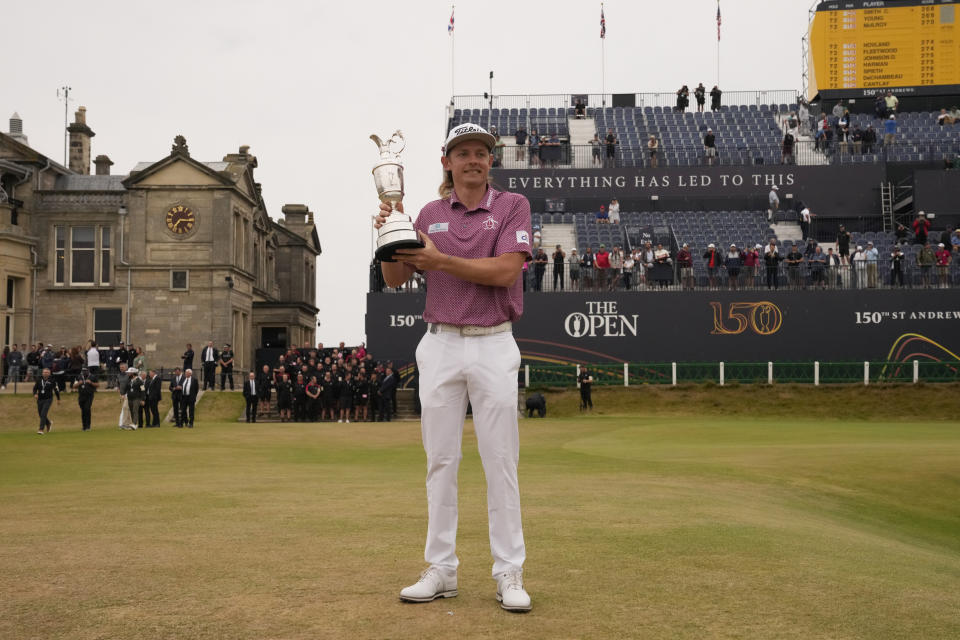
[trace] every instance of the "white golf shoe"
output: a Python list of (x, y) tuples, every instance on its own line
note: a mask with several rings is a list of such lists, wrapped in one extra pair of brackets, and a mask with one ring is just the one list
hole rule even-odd
[(500, 574), (497, 578), (498, 583), (497, 594), (497, 600), (501, 603), (501, 607), (507, 611), (516, 612), (525, 612), (530, 611), (532, 607), (530, 597), (523, 586), (522, 570), (513, 570)]
[(429, 566), (421, 575), (416, 583), (401, 590), (400, 595), (401, 600), (411, 602), (428, 602), (442, 597), (449, 598), (458, 596), (456, 570), (445, 569), (435, 566)]

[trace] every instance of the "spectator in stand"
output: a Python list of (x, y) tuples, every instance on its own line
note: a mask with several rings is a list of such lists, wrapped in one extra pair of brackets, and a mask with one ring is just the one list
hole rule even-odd
[(662, 243), (658, 243), (656, 250), (654, 252), (654, 258), (655, 264), (659, 267), (656, 271), (657, 276), (656, 279), (657, 283), (662, 289), (672, 284), (673, 279), (672, 266), (673, 262), (669, 251), (663, 247)]
[(858, 289), (865, 288), (867, 281), (867, 268), (866, 270), (867, 257), (866, 252), (862, 246), (858, 245), (853, 255), (851, 260), (856, 281), (856, 285)]
[(540, 137), (535, 129), (530, 132), (528, 147), (529, 145), (529, 165), (532, 167), (538, 167), (540, 164)]
[(814, 289), (819, 285), (821, 289), (826, 287), (824, 280), (824, 270), (826, 262), (826, 256), (823, 254), (820, 246), (816, 245), (814, 252), (808, 259), (810, 265), (811, 281), (811, 285)]
[(29, 351), (25, 356), (25, 360), (27, 367), (26, 381), (31, 382), (39, 378), (40, 370), (40, 358), (42, 351), (42, 343), (38, 343), (35, 345), (31, 345)]
[(681, 285), (684, 290), (692, 290), (694, 287), (693, 258), (687, 243), (683, 243), (681, 248), (677, 255), (677, 263), (680, 269)]
[(874, 111), (876, 118), (881, 120), (885, 118), (887, 114), (885, 101), (883, 95), (878, 94), (874, 101)]
[(721, 106), (721, 101), (722, 91), (715, 85), (710, 92), (711, 100), (711, 110), (715, 112), (720, 110)]
[(379, 393), (379, 413), (378, 420), (382, 422), (385, 421), (391, 421), (391, 417), (394, 410), (391, 400), (393, 394), (397, 386), (397, 380), (391, 367), (385, 368), (385, 374), (380, 384)]
[(658, 159), (659, 143), (657, 139), (654, 135), (650, 135), (647, 144), (649, 156), (649, 166), (652, 168), (658, 168)]
[(703, 141), (705, 156), (709, 165), (713, 165), (717, 154), (717, 150), (715, 144), (715, 137), (712, 128), (708, 128), (706, 134), (703, 139)]
[(953, 233), (953, 229), (949, 226), (947, 226), (940, 236), (940, 241), (948, 251), (952, 251), (952, 247), (951, 242)]
[(603, 292), (607, 287), (607, 277), (610, 267), (609, 252), (605, 249), (605, 244), (601, 243), (595, 258), (596, 278), (597, 289)]
[(683, 85), (677, 92), (676, 111), (681, 113), (685, 111), (689, 104), (689, 90), (687, 85)]
[(891, 91), (888, 90), (884, 97), (884, 101), (887, 114), (892, 115), (898, 112), (899, 101), (896, 96), (893, 95)]
[(936, 263), (936, 255), (929, 243), (925, 243), (924, 247), (920, 251), (917, 256), (917, 263), (921, 272), (922, 283), (924, 287), (929, 288), (931, 284), (931, 272), (933, 267)]
[(537, 251), (534, 260), (534, 291), (538, 292), (542, 291), (542, 283), (548, 261), (548, 257), (541, 246)]
[[(294, 390), (294, 386), (288, 373), (284, 372), (279, 382), (271, 381), (276, 386), (277, 396), (277, 407), (281, 422), (290, 422), (292, 419), (292, 409)], [(258, 405), (258, 409), (264, 405), (261, 401)], [(261, 390), (258, 387), (258, 397)], [(267, 404), (269, 407), (269, 398)]]
[(729, 249), (724, 259), (724, 266), (726, 269), (728, 277), (728, 285), (731, 290), (736, 290), (741, 268), (743, 264), (743, 256), (735, 244), (731, 244)]
[(800, 98), (798, 106), (798, 110), (799, 132), (804, 135), (808, 135), (810, 131), (810, 117), (809, 106), (805, 99)]
[(914, 244), (926, 244), (930, 227), (930, 223), (926, 216), (924, 211), (920, 211), (912, 224), (915, 239)]
[(945, 108), (942, 108), (939, 113), (937, 117), (937, 124), (941, 126), (954, 124), (954, 121), (949, 114)]
[(580, 256), (577, 255), (577, 248), (575, 247), (570, 250), (570, 254), (567, 258), (567, 263), (570, 273), (570, 291), (580, 291)]
[(848, 145), (849, 135), (849, 127), (842, 119), (836, 128), (835, 138), (836, 137), (838, 144), (838, 149), (841, 154), (846, 154), (849, 149)]
[(813, 238), (809, 238), (807, 244), (804, 249), (803, 254), (805, 259), (809, 260), (811, 256), (816, 253), (817, 243)]
[(589, 143), (591, 147), (592, 163), (595, 166), (602, 166), (601, 153), (601, 142), (596, 132), (593, 138)]
[(873, 147), (877, 140), (876, 133), (872, 125), (868, 125), (867, 128), (862, 134), (863, 154), (869, 154), (873, 153)]
[(635, 264), (635, 261), (632, 252), (624, 254), (622, 269), (622, 275), (623, 287), (625, 290), (629, 290), (631, 286), (631, 280)]
[(952, 235), (950, 241), (950, 248), (953, 253), (960, 253), (960, 228), (957, 228)]
[(836, 243), (840, 260), (842, 264), (849, 264), (850, 248), (850, 244), (852, 237), (850, 233), (845, 228), (845, 226), (841, 224), (838, 229), (838, 233)]
[(786, 256), (785, 261), (787, 265), (788, 277), (788, 281), (791, 287), (797, 289), (801, 287), (801, 280), (800, 267), (804, 260), (803, 254), (798, 249), (797, 245), (793, 243), (792, 249)]
[(854, 154), (859, 155), (862, 153), (863, 131), (857, 123), (851, 132), (849, 136), (852, 143), (853, 151)]
[(744, 281), (746, 286), (757, 287), (759, 283), (758, 278), (758, 268), (760, 261), (760, 252), (762, 249), (762, 245), (758, 243), (752, 248), (746, 247), (743, 253), (743, 262), (745, 273)]
[(592, 248), (588, 245), (586, 250), (582, 257), (580, 262), (582, 274), (582, 288), (588, 290), (592, 289), (594, 281), (594, 273), (595, 257), (592, 252)]
[(525, 147), (527, 140), (527, 133), (524, 125), (520, 124), (515, 133), (515, 138), (516, 150), (515, 159), (518, 161), (523, 161), (525, 157)]
[[(298, 373), (296, 381), (293, 384), (293, 418), (295, 422), (301, 422), (306, 421), (307, 409), (306, 381), (302, 373)], [(327, 411), (327, 406), (325, 403), (323, 411)]]
[(610, 253), (609, 258), (610, 265), (609, 288), (610, 291), (614, 291), (622, 274), (623, 257), (619, 246), (615, 245)]
[(694, 89), (694, 94), (697, 105), (697, 112), (702, 113), (704, 110), (706, 90), (702, 82)]
[(789, 131), (787, 131), (784, 136), (782, 143), (782, 155), (781, 164), (794, 164), (794, 150), (795, 136)]
[(563, 251), (561, 245), (557, 243), (556, 249), (552, 256), (553, 264), (553, 290), (558, 290), (558, 282), (560, 291), (564, 291), (564, 268), (566, 255)]
[(598, 224), (604, 224), (609, 223), (609, 216), (607, 211), (605, 205), (600, 205), (600, 208), (596, 215), (596, 220)]
[(769, 205), (768, 212), (768, 221), (773, 221), (775, 213), (779, 210), (780, 202), (778, 194), (778, 185), (773, 185), (768, 195), (768, 201)]
[(957, 106), (953, 106), (949, 112), (949, 115), (955, 124), (960, 123), (960, 110)]
[(938, 281), (940, 289), (949, 287), (949, 278), (948, 273), (951, 260), (951, 253), (944, 243), (939, 243), (935, 256), (938, 274)]
[(716, 274), (718, 269), (723, 263), (723, 256), (717, 250), (714, 243), (709, 243), (706, 251), (703, 256), (703, 259), (706, 260), (706, 264), (708, 275), (709, 286), (712, 288), (716, 288)]
[(610, 203), (608, 209), (608, 213), (609, 223), (614, 224), (620, 224), (620, 206), (618, 200), (615, 198), (613, 198)]
[(615, 159), (616, 151), (616, 147), (618, 143), (618, 139), (614, 133), (612, 128), (608, 128), (607, 134), (605, 138), (606, 154), (606, 166), (611, 168), (616, 166)]
[(897, 130), (897, 123), (896, 118), (892, 113), (884, 123), (884, 139), (883, 141), (884, 147), (890, 146), (895, 142)]
[(826, 268), (826, 286), (833, 288), (839, 284), (838, 274), (841, 266), (841, 261), (839, 256), (835, 254), (832, 247), (828, 247), (826, 255), (824, 259), (824, 263)]
[(575, 115), (575, 119), (584, 119), (586, 116), (585, 110), (586, 108), (581, 99), (578, 98), (574, 107)]
[(843, 106), (843, 101), (841, 100), (836, 104), (834, 105), (831, 112), (834, 118), (838, 120), (843, 116), (845, 110)]
[(899, 245), (895, 245), (891, 254), (891, 286), (895, 286), (904, 287), (904, 265), (905, 257)]
[(810, 236), (812, 217), (816, 217), (810, 210), (808, 206), (804, 206), (800, 213), (801, 218), (800, 224), (803, 240), (807, 240)]
[(649, 275), (651, 275), (656, 262), (655, 252), (650, 241), (646, 241), (643, 248), (640, 252), (640, 257), (639, 262), (642, 268), (643, 272), (642, 280), (644, 281), (644, 284), (649, 284), (647, 279)]
[(493, 151), (493, 159), (494, 157), (493, 167), (503, 167), (504, 152), (506, 144), (499, 134), (495, 134), (495, 143)]
[(896, 243), (900, 245), (908, 244), (908, 231), (906, 227), (902, 224), (898, 223), (895, 231)]

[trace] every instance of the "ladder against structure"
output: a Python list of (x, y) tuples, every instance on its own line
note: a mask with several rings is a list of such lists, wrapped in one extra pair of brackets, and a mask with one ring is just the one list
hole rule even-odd
[(894, 230), (895, 226), (893, 218), (893, 187), (892, 183), (888, 181), (883, 181), (880, 186), (881, 192), (881, 208), (883, 231), (890, 232)]

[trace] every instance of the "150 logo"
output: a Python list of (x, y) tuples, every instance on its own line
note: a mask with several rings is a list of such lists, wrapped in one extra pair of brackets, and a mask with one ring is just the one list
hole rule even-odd
[(780, 309), (774, 304), (768, 301), (758, 302), (730, 302), (725, 315), (723, 302), (710, 302), (713, 312), (713, 335), (736, 335), (744, 333), (748, 328), (758, 335), (771, 335), (775, 333), (782, 327), (783, 315)]

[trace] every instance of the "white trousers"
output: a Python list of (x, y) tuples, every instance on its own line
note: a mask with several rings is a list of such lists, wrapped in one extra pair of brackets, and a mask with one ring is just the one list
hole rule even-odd
[(459, 562), (456, 555), (458, 467), (462, 456), (462, 434), (468, 400), (472, 406), (474, 425), (486, 481), (490, 546), (494, 561), (493, 575), (522, 567), (525, 559), (525, 548), (522, 530), (517, 469), (519, 452), (517, 386), (520, 353), (512, 334), (507, 332), (486, 336), (464, 337), (454, 333), (428, 333), (419, 342), (416, 353), (420, 377), (419, 390), (422, 408), (422, 438), (427, 460), (426, 483), (429, 521), (424, 556), (427, 563), (455, 570)]
[(137, 426), (136, 420), (132, 419), (127, 397), (123, 395), (121, 403), (121, 411), (118, 426), (122, 428), (125, 427), (132, 427), (135, 429)]

